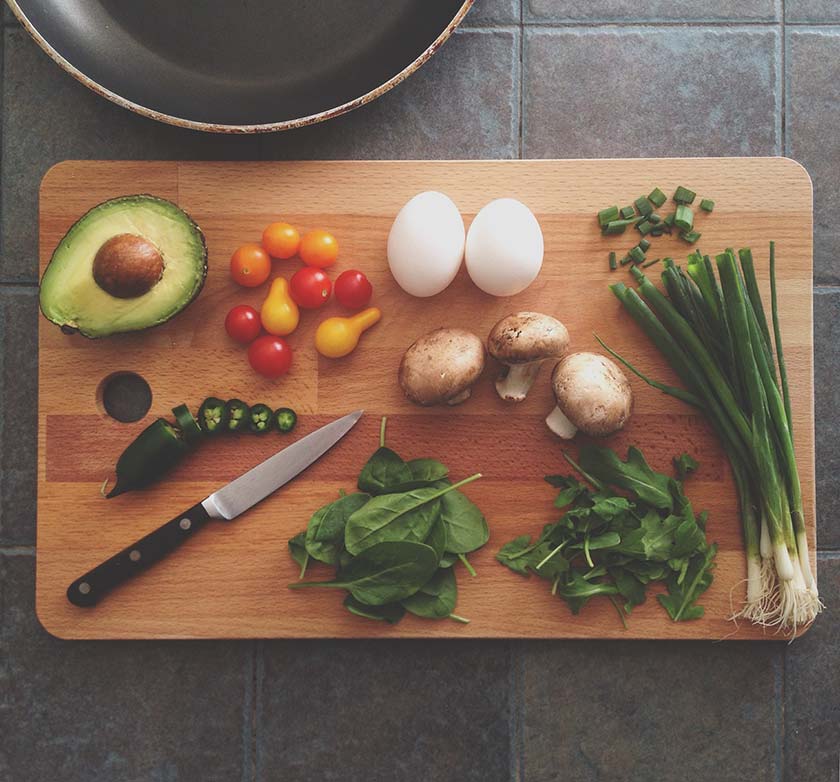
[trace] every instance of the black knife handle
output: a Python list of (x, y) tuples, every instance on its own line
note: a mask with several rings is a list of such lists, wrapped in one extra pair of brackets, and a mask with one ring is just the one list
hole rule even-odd
[(174, 550), (181, 544), (200, 530), (210, 518), (203, 506), (199, 503), (102, 563), (73, 582), (66, 591), (69, 602), (80, 607), (89, 607), (95, 605), (110, 591), (136, 574), (145, 570)]

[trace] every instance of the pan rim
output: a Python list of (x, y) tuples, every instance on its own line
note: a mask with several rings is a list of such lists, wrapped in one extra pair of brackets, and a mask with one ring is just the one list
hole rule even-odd
[(426, 63), (452, 35), (474, 3), (474, 0), (464, 0), (455, 15), (437, 37), (419, 56), (397, 73), (381, 84), (360, 96), (320, 112), (288, 120), (256, 124), (232, 124), (203, 122), (180, 117), (155, 110), (124, 97), (100, 84), (85, 74), (62, 55), (46, 40), (25, 15), (16, 0), (6, 0), (9, 7), (23, 27), (45, 53), (66, 72), (95, 93), (119, 106), (142, 116), (173, 126), (212, 133), (245, 134), (267, 133), (298, 128), (316, 124), (341, 115), (367, 104), (381, 96), (400, 83)]

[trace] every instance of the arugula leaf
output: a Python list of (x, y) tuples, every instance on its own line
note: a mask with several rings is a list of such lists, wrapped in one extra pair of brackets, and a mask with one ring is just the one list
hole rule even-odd
[(638, 449), (632, 446), (628, 450), (627, 460), (623, 461), (610, 449), (587, 445), (580, 449), (579, 460), (582, 467), (589, 473), (604, 483), (630, 491), (640, 500), (657, 508), (671, 510), (673, 505), (669, 484), (670, 478), (651, 469)]
[(506, 544), (497, 552), (496, 557), (498, 561), (517, 573), (526, 574), (529, 562), (527, 556), (536, 549), (539, 543), (531, 544), (531, 536), (526, 534), (518, 537)]
[(544, 478), (549, 484), (560, 490), (554, 502), (555, 507), (562, 508), (572, 503), (580, 496), (587, 492), (587, 486), (571, 476), (553, 475), (549, 475)]
[(714, 560), (717, 550), (716, 544), (711, 544), (706, 551), (693, 557), (690, 561), (684, 578), (680, 581), (675, 574), (671, 576), (666, 580), (668, 595), (658, 595), (658, 601), (666, 610), (673, 621), (678, 621), (696, 619), (702, 617), (704, 612), (703, 607), (696, 605), (696, 601), (709, 587), (713, 580), (712, 571), (714, 567)]
[(682, 480), (687, 477), (697, 469), (698, 465), (697, 461), (687, 453), (683, 453), (679, 457), (675, 457), (673, 460), (674, 467), (678, 478)]

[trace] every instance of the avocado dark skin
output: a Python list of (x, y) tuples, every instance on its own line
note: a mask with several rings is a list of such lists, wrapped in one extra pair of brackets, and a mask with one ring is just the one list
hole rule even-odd
[(138, 297), (148, 292), (161, 278), (164, 267), (163, 259), (158, 249), (150, 242), (141, 236), (126, 233), (114, 236), (103, 244), (96, 254), (93, 265), (93, 275), (96, 282), (101, 288), (114, 297), (125, 299)]

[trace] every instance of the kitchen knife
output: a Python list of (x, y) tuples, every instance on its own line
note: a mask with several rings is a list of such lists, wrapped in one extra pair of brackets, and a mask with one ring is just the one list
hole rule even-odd
[(67, 590), (67, 599), (78, 607), (92, 607), (111, 590), (131, 577), (153, 565), (199, 531), (211, 519), (232, 520), (290, 481), (319, 458), (347, 434), (360, 418), (363, 411), (356, 411), (320, 428), (275, 454), (182, 513), (74, 581)]

